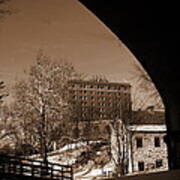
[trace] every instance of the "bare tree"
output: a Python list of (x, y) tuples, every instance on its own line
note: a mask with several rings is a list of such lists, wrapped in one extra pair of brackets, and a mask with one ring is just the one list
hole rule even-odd
[(70, 101), (71, 106), (72, 110), (71, 112), (71, 116), (73, 123), (73, 134), (72, 136), (75, 140), (80, 138), (80, 123), (82, 120), (82, 106), (81, 102), (75, 101), (77, 102), (72, 102)]
[(13, 153), (15, 146), (15, 145), (18, 140), (18, 133), (19, 129), (16, 122), (13, 118), (13, 116), (11, 110), (12, 110), (11, 107), (7, 106), (8, 105), (4, 105), (1, 107), (0, 116), (0, 137), (1, 143), (0, 148), (1, 152), (6, 151), (3, 153)]
[(11, 0), (0, 0), (0, 19), (6, 15), (9, 14), (11, 14), (11, 10), (5, 6), (7, 3), (8, 2)]
[(4, 97), (8, 95), (4, 92), (5, 86), (5, 85), (3, 81), (0, 81), (0, 106), (2, 104), (3, 100)]
[(85, 114), (82, 117), (81, 123), (82, 125), (82, 131), (81, 135), (85, 140), (88, 146), (91, 139), (92, 141), (95, 135), (94, 131), (94, 127), (93, 125), (96, 120), (99, 120), (99, 116), (100, 114), (99, 109), (95, 106), (88, 104), (87, 106), (83, 108), (83, 110), (82, 114)]
[(115, 174), (115, 176), (122, 176), (126, 173), (128, 165), (128, 150), (129, 146), (128, 137), (128, 133), (126, 127), (122, 121), (121, 119), (115, 119), (110, 122), (111, 131), (111, 158), (113, 162), (114, 166)]
[(133, 79), (134, 83), (132, 94), (133, 108), (134, 110), (141, 109), (147, 106), (147, 102), (151, 102), (152, 105), (152, 102), (154, 106), (159, 109), (163, 109), (164, 107), (161, 97), (150, 77), (144, 69), (139, 65), (134, 63), (135, 71), (135, 75)]
[[(10, 10), (7, 9), (3, 6), (10, 0), (0, 0), (0, 18), (1, 18), (5, 15), (10, 13)], [(1, 107), (3, 100), (4, 97), (8, 95), (7, 94), (1, 91), (4, 91), (5, 85), (3, 81), (0, 81), (0, 113), (1, 111)], [(5, 136), (3, 135), (1, 136), (3, 137)], [(1, 137), (0, 138), (1, 140)]]
[(111, 158), (112, 161), (114, 165), (114, 170), (115, 176), (121, 176), (125, 174), (127, 170), (128, 166), (128, 148), (130, 147), (130, 143), (128, 137), (128, 131), (126, 127), (127, 123), (128, 125), (128, 120), (129, 116), (126, 117), (126, 113), (123, 113), (123, 103), (124, 103), (122, 95), (121, 97), (114, 96), (113, 101), (111, 108), (109, 109), (110, 127), (110, 134), (111, 132), (110, 138)]
[(0, 139), (2, 139), (8, 135), (9, 133), (8, 131), (8, 133), (5, 131), (3, 131), (4, 124), (6, 124), (5, 121), (6, 117), (4, 117), (4, 110), (7, 108), (2, 106), (4, 98), (9, 95), (7, 94), (5, 89), (5, 85), (3, 81), (1, 81), (0, 84), (0, 123), (1, 129), (0, 127), (0, 132), (1, 136), (0, 134)]
[(29, 74), (29, 78), (25, 81), (18, 82), (15, 87), (15, 99), (14, 110), (20, 125), (22, 127), (23, 139), (23, 143), (27, 143), (31, 144), (36, 147), (40, 150), (42, 155), (45, 162), (47, 162), (47, 152), (52, 148), (52, 143), (57, 141), (61, 139), (61, 136), (68, 133), (68, 127), (70, 122), (69, 113), (69, 109), (67, 101), (68, 91), (67, 92), (68, 81), (78, 76), (74, 68), (71, 64), (63, 62), (57, 63), (51, 60), (51, 58), (44, 55), (41, 52), (37, 57), (35, 64), (30, 68)]
[(8, 96), (7, 90), (4, 82), (2, 80), (0, 83), (0, 139), (1, 143), (0, 148), (1, 152), (3, 151), (7, 151), (4, 153), (8, 153), (12, 147), (10, 147), (10, 143), (14, 137), (15, 135), (15, 127), (16, 125), (12, 122), (10, 116), (11, 118), (10, 112), (11, 112), (8, 106), (3, 104), (4, 100), (4, 98)]

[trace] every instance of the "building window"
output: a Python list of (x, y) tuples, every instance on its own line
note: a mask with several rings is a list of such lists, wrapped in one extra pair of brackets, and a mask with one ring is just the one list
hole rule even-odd
[(163, 162), (161, 158), (160, 160), (156, 160), (156, 168), (159, 168), (163, 166)]
[(143, 146), (143, 141), (142, 137), (136, 137), (136, 147), (138, 148), (142, 148)]
[(160, 138), (159, 137), (155, 137), (154, 140), (154, 146), (156, 147), (160, 147)]
[(138, 170), (140, 171), (144, 171), (144, 162), (138, 162)]

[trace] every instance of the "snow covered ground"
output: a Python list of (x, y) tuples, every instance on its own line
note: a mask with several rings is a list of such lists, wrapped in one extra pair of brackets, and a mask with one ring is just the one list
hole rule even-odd
[[(54, 163), (69, 165), (73, 165), (74, 175), (74, 179), (77, 180), (99, 180), (97, 179), (112, 177), (112, 173), (114, 169), (114, 164), (113, 162), (109, 160), (110, 161), (107, 160), (108, 158), (104, 150), (101, 149), (101, 152), (100, 150), (93, 153), (96, 155), (96, 159), (91, 159), (86, 162), (88, 163), (83, 164), (79, 164), (76, 167), (78, 158), (82, 155), (82, 153), (86, 152), (90, 150), (90, 146), (85, 143), (81, 142), (80, 142), (76, 144), (69, 144), (65, 146), (58, 150), (48, 153), (48, 161)], [(99, 165), (96, 160), (104, 160), (104, 162), (108, 162), (102, 166)], [(139, 172), (135, 172), (137, 173), (128, 174), (127, 176), (134, 176), (140, 174)], [(38, 154), (33, 156), (30, 157), (36, 159), (40, 159)], [(90, 145), (94, 145), (99, 143), (98, 142), (90, 142)], [(145, 171), (141, 173), (145, 174)]]
[[(73, 144), (69, 144), (65, 146), (58, 150), (48, 153), (48, 161), (54, 163), (66, 164), (70, 165), (74, 165), (79, 156), (83, 153), (82, 152), (88, 151), (89, 146), (85, 143), (83, 142), (79, 142), (81, 143)], [(110, 162), (101, 167), (96, 163), (92, 160), (90, 160), (84, 165), (79, 165), (78, 167), (74, 167), (74, 179), (77, 180), (89, 180), (98, 179), (98, 177), (107, 177), (111, 175), (113, 170), (113, 163)], [(102, 152), (98, 151), (99, 152), (96, 152), (98, 157), (103, 158), (105, 157)], [(40, 159), (38, 154), (33, 156), (30, 157), (34, 159)], [(97, 142), (90, 142), (90, 144), (95, 144), (99, 142)]]
[(74, 174), (74, 178), (77, 180), (82, 180), (82, 179), (86, 180), (90, 180), (97, 179), (103, 177), (110, 177), (112, 174), (113, 168), (113, 164), (111, 163), (107, 163), (109, 164), (105, 164), (107, 165), (101, 168), (93, 168), (93, 164), (92, 166), (88, 164), (86, 167), (85, 169), (84, 167), (84, 171), (80, 171)]

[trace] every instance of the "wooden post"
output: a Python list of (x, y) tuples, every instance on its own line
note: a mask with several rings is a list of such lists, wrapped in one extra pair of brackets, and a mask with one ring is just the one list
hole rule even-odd
[(31, 166), (31, 176), (34, 177), (34, 166), (32, 161)]
[(73, 180), (73, 167), (71, 165), (71, 180)]
[(53, 172), (54, 168), (53, 170), (53, 165), (51, 165), (51, 179), (53, 179), (54, 174)]
[(23, 165), (24, 164), (20, 163), (20, 174), (23, 175)]
[(65, 179), (64, 178), (64, 170), (62, 166), (61, 171), (61, 180)]
[(14, 162), (13, 167), (13, 173), (16, 174), (16, 162)]
[(8, 173), (11, 173), (11, 162), (9, 162), (8, 165)]
[(2, 173), (5, 173), (5, 165), (3, 161), (2, 166)]

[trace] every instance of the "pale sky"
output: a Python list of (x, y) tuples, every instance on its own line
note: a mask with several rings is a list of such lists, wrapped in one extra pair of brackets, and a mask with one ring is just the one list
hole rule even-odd
[(104, 26), (94, 15), (87, 10), (76, 0), (14, 0), (9, 4), (15, 13), (10, 16), (7, 16), (3, 23), (0, 24), (0, 72), (2, 78), (14, 79), (19, 76), (22, 76), (22, 71), (33, 62), (39, 49), (43, 49), (46, 54), (57, 59), (65, 59), (72, 62), (78, 70), (89, 73), (101, 73), (113, 76), (120, 79), (125, 77), (133, 67), (132, 63), (134, 59), (132, 55), (130, 55), (128, 51), (109, 29)]
[(115, 35), (101, 22), (90, 12), (76, 0), (14, 0), (9, 2), (9, 7), (13, 10), (13, 14), (6, 17), (3, 22), (0, 23), (0, 79), (5, 81), (9, 86), (24, 76), (24, 71), (32, 64), (36, 57), (38, 50), (42, 49), (46, 55), (56, 59), (64, 59), (72, 63), (78, 71), (84, 72), (88, 74), (102, 74), (108, 77), (112, 80), (121, 82), (132, 78), (132, 74), (135, 70), (133, 63), (136, 61), (133, 55), (129, 51)]

